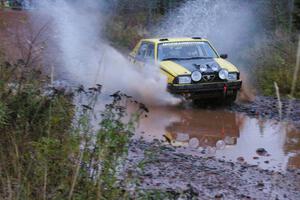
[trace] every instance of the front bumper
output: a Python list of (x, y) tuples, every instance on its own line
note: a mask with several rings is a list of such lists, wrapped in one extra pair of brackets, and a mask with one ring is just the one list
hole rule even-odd
[(242, 81), (240, 80), (236, 80), (238, 81), (222, 82), (203, 83), (193, 84), (182, 85), (176, 84), (169, 84), (168, 87), (168, 91), (173, 94), (176, 94), (185, 96), (193, 98), (200, 98), (222, 96), (226, 96), (231, 94), (240, 90), (242, 85)]

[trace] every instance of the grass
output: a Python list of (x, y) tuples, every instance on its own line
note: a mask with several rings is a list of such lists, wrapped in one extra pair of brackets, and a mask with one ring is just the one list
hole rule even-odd
[[(121, 188), (118, 178), (121, 168), (120, 167), (125, 159), (129, 141), (134, 131), (137, 122), (144, 111), (143, 107), (136, 103), (127, 96), (118, 92), (111, 96), (112, 102), (106, 105), (105, 110), (96, 112), (95, 105), (99, 103), (99, 98), (101, 91), (101, 85), (86, 90), (82, 87), (72, 94), (67, 94), (62, 90), (58, 90), (49, 83), (49, 79), (41, 73), (39, 69), (32, 67), (25, 67), (21, 60), (16, 64), (0, 61), (0, 130), (1, 134), (0, 141), (0, 199), (120, 199), (120, 197), (129, 198), (127, 192)], [(137, 109), (132, 115), (128, 115), (126, 109), (129, 101), (135, 104)], [(95, 121), (100, 121), (99, 126), (94, 125)], [(77, 100), (84, 99), (83, 103)], [(77, 101), (76, 106), (72, 104)]]
[[(256, 75), (257, 82), (257, 86), (263, 95), (274, 96), (276, 95), (276, 90), (274, 87), (274, 83), (276, 82), (278, 86), (280, 95), (285, 97), (289, 97), (292, 92), (292, 88), (294, 76), (299, 80), (300, 78), (300, 74), (295, 74), (295, 70), (297, 49), (297, 42), (291, 41), (291, 39), (287, 37), (282, 38), (273, 40), (272, 43), (266, 44), (263, 48), (259, 50), (259, 56), (256, 61), (256, 66), (253, 73)], [(298, 81), (295, 86), (293, 97), (300, 98), (300, 82)]]

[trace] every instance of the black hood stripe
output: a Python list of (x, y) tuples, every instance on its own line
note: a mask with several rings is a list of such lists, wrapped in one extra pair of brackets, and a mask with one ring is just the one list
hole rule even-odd
[(185, 68), (191, 72), (196, 71), (194, 70), (198, 70), (197, 64), (198, 66), (202, 64), (216, 63), (219, 64), (213, 59), (192, 59), (190, 60), (173, 60), (171, 61)]

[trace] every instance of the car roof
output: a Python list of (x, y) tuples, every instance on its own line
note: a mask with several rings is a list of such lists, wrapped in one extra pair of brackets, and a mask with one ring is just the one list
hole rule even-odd
[(205, 41), (209, 41), (200, 37), (194, 37), (192, 38), (153, 38), (143, 39), (140, 41), (146, 42), (150, 42), (159, 44), (164, 43), (181, 42), (188, 42)]

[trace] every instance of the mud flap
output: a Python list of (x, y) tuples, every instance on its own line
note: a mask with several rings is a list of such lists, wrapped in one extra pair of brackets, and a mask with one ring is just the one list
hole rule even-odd
[(227, 84), (224, 84), (223, 89), (223, 97), (226, 98), (228, 89)]

